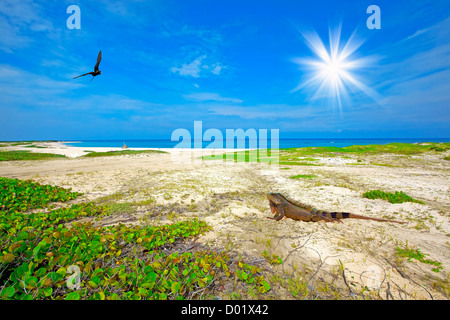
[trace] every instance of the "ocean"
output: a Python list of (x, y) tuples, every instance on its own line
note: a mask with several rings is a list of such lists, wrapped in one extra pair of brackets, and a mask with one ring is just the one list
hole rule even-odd
[[(450, 138), (404, 138), (394, 139), (396, 138), (386, 139), (375, 138), (371, 139), (279, 139), (278, 143), (280, 148), (320, 147), (326, 146), (343, 147), (354, 145), (385, 144), (397, 142), (402, 143), (440, 142), (450, 142)], [(140, 140), (92, 140), (70, 141), (64, 144), (79, 147), (121, 147), (125, 144), (130, 148), (166, 148), (181, 147), (180, 142), (160, 139), (144, 139)], [(230, 140), (228, 144), (234, 146), (231, 148), (253, 148), (254, 146), (261, 147), (256, 140), (239, 140), (235, 139), (234, 144)], [(211, 148), (211, 141), (201, 141), (201, 148)], [(200, 148), (200, 140), (195, 145), (193, 141), (190, 145), (191, 148)], [(221, 148), (228, 148), (225, 139)], [(271, 148), (271, 142), (269, 138), (267, 142), (267, 147)], [(220, 148), (217, 142), (214, 147)], [(182, 147), (188, 147), (184, 143)]]

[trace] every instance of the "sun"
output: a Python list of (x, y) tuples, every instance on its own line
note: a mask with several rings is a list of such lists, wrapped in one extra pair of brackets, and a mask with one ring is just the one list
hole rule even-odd
[(344, 68), (344, 66), (340, 61), (336, 60), (331, 60), (327, 63), (325, 65), (324, 63), (322, 68), (325, 75), (327, 77), (334, 83), (336, 83), (340, 78), (343, 72)]
[(370, 66), (374, 61), (373, 57), (357, 58), (355, 53), (362, 44), (362, 41), (355, 40), (355, 31), (350, 37), (345, 44), (341, 45), (341, 28), (340, 26), (333, 31), (329, 28), (329, 46), (327, 49), (316, 32), (306, 33), (301, 33), (307, 45), (316, 56), (314, 59), (308, 58), (296, 58), (292, 60), (302, 67), (300, 69), (308, 71), (306, 80), (301, 82), (292, 92), (307, 88), (312, 90), (311, 100), (323, 98), (332, 100), (338, 105), (340, 112), (342, 109), (343, 101), (350, 102), (352, 94), (362, 93), (377, 101), (378, 95), (374, 90), (363, 83), (354, 73), (359, 70)]

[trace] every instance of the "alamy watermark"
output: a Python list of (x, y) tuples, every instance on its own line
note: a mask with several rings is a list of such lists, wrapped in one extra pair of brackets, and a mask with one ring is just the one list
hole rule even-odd
[(68, 29), (81, 29), (81, 11), (79, 6), (75, 5), (71, 5), (67, 8), (66, 12), (71, 15), (67, 18), (66, 25)]
[(74, 290), (79, 290), (80, 288), (81, 276), (81, 272), (79, 266), (75, 265), (70, 265), (67, 269), (67, 273), (72, 274), (70, 273), (74, 273), (68, 277), (66, 281), (66, 284), (69, 289)]
[[(279, 129), (248, 129), (244, 131), (243, 129), (225, 129), (225, 139), (221, 130), (215, 128), (211, 128), (203, 132), (203, 125), (202, 121), (194, 121), (194, 130), (192, 136), (190, 131), (183, 128), (179, 128), (173, 131), (171, 137), (171, 141), (179, 141), (171, 153), (172, 161), (178, 163), (199, 163), (203, 161), (203, 156), (218, 156), (225, 153), (223, 159), (226, 163), (245, 162), (252, 163), (264, 161), (271, 164), (278, 165), (279, 161)], [(270, 132), (270, 140), (268, 135)], [(207, 145), (203, 144), (209, 142)]]
[(372, 14), (367, 18), (366, 25), (368, 29), (381, 29), (381, 10), (379, 6), (375, 5), (371, 5), (367, 8), (366, 13), (368, 14)]

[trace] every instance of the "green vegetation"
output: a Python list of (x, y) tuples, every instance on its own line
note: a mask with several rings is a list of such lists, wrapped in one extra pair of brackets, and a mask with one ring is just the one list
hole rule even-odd
[(318, 177), (315, 175), (295, 175), (290, 177), (292, 179), (313, 179)]
[(447, 156), (442, 159), (449, 161), (450, 160), (450, 156)]
[(250, 150), (202, 157), (205, 160), (220, 160), (225, 159), (237, 162), (266, 162), (274, 164), (278, 163), (281, 165), (306, 165), (313, 166), (318, 164), (309, 163), (319, 160), (311, 157), (314, 156), (324, 156), (328, 157), (341, 156), (352, 154), (358, 155), (363, 154), (381, 154), (385, 153), (390, 154), (410, 155), (428, 152), (442, 152), (450, 149), (450, 143), (424, 143), (420, 144), (408, 143), (392, 143), (384, 145), (357, 145), (339, 148), (340, 147), (315, 147), (293, 148), (280, 149), (271, 153), (271, 149), (254, 150)]
[(262, 269), (259, 267), (242, 262), (241, 257), (239, 257), (238, 265), (235, 274), (235, 281), (238, 279), (248, 284), (253, 284), (257, 286), (257, 291), (260, 293), (264, 293), (270, 290), (270, 284), (265, 280), (264, 276), (260, 275)]
[(270, 255), (267, 251), (263, 251), (262, 255), (269, 263), (274, 264), (282, 264), (283, 261), (282, 260), (280, 257), (274, 254)]
[[(42, 207), (50, 201), (65, 201), (81, 195), (62, 188), (13, 179), (2, 178), (0, 187), (2, 192), (2, 210), (0, 216), (0, 299), (27, 300), (34, 299), (69, 300), (90, 299), (94, 300), (139, 299), (195, 299), (210, 298), (214, 288), (221, 287), (223, 282), (234, 278), (234, 286), (247, 286), (253, 295), (262, 294), (270, 290), (270, 286), (261, 273), (261, 268), (243, 262), (240, 256), (237, 262), (227, 252), (216, 252), (197, 245), (197, 249), (185, 242), (212, 229), (203, 221), (195, 219), (157, 226), (149, 225), (118, 225), (103, 227), (93, 225), (93, 221), (98, 221), (111, 214), (110, 208), (89, 203), (80, 203), (47, 212), (23, 213), (24, 209)], [(92, 221), (83, 223), (75, 221), (81, 217), (93, 217)]]
[(37, 183), (30, 180), (24, 181), (17, 179), (15, 179), (0, 177), (0, 213), (4, 212), (11, 213), (27, 211), (27, 210), (35, 208), (41, 208), (50, 202), (63, 201), (63, 202), (77, 198), (82, 193), (72, 192), (68, 189)]
[(423, 204), (425, 203), (422, 201), (416, 200), (401, 191), (400, 192), (396, 191), (395, 193), (386, 192), (379, 190), (372, 190), (363, 194), (363, 197), (370, 199), (379, 199), (386, 200), (394, 204), (396, 203), (411, 202)]
[(0, 161), (7, 161), (28, 160), (43, 160), (57, 158), (67, 158), (63, 155), (46, 153), (32, 153), (27, 150), (28, 151), (0, 151)]
[(102, 157), (111, 156), (130, 155), (141, 154), (162, 153), (168, 153), (164, 151), (154, 150), (120, 150), (118, 151), (97, 152), (90, 152), (82, 157)]
[(14, 146), (25, 145), (29, 145), (33, 143), (40, 142), (57, 142), (57, 140), (29, 140), (27, 141), (0, 141), (1, 145), (4, 146)]
[(127, 213), (131, 213), (134, 212), (133, 204), (131, 203), (126, 202), (122, 203), (110, 203), (106, 205), (106, 206), (111, 214)]
[(362, 153), (370, 154), (389, 153), (410, 155), (433, 151), (440, 152), (445, 151), (450, 149), (450, 143), (428, 143), (424, 144), (402, 143), (391, 143), (384, 145), (355, 145), (341, 148), (337, 147), (314, 147), (296, 148), (284, 149), (285, 151), (297, 156), (323, 155), (327, 156), (331, 156), (339, 154), (364, 154)]
[(19, 141), (17, 142), (13, 142), (8, 145), (12, 146), (29, 145), (32, 143), (29, 141)]
[(396, 251), (396, 255), (401, 257), (408, 258), (408, 261), (411, 261), (411, 259), (414, 259), (426, 264), (429, 264), (435, 266), (432, 270), (432, 271), (437, 272), (439, 272), (442, 268), (443, 270), (442, 263), (440, 262), (425, 258), (426, 255), (421, 252), (417, 247), (417, 249), (409, 248), (406, 244), (406, 248), (401, 248), (397, 245)]
[(201, 157), (204, 160), (224, 160), (238, 162), (257, 162), (276, 163), (277, 159), (278, 152), (274, 150), (268, 149), (257, 149), (253, 150), (249, 150), (236, 152), (228, 153), (217, 155), (210, 155)]

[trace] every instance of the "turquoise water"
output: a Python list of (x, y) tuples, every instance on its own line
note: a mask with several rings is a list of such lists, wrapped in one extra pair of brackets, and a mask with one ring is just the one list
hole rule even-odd
[[(450, 138), (424, 138), (398, 139), (392, 138), (394, 139), (279, 139), (278, 143), (280, 148), (318, 147), (325, 146), (344, 147), (354, 145), (383, 144), (386, 144), (394, 142), (409, 143), (432, 142), (450, 142)], [(176, 141), (152, 139), (147, 140), (84, 140), (66, 143), (68, 145), (79, 147), (122, 147), (124, 143), (130, 148), (166, 148), (181, 147), (176, 145), (181, 142)], [(248, 141), (250, 140), (235, 140), (234, 144), (230, 141), (233, 148), (248, 148), (256, 145), (260, 147), (255, 140)], [(202, 141), (201, 148), (207, 148), (212, 143), (209, 141)], [(201, 143), (197, 142), (194, 146), (194, 142), (191, 143), (191, 148), (199, 148)], [(267, 142), (267, 147), (271, 147), (271, 142), (269, 138)], [(228, 144), (224, 140), (222, 148), (226, 148)], [(183, 147), (187, 147), (185, 143)], [(213, 146), (217, 147), (217, 143)]]

